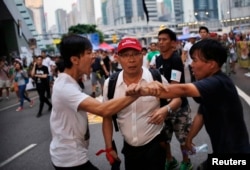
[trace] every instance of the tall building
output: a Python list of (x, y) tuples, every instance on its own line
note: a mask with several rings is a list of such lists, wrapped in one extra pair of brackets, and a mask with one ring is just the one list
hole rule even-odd
[(66, 19), (65, 19), (67, 16), (66, 10), (61, 9), (57, 9), (55, 12), (56, 16), (55, 14), (56, 20), (56, 24), (58, 33), (63, 34), (67, 33), (68, 32), (67, 30)]
[[(146, 21), (146, 16), (144, 12), (142, 0), (103, 0), (102, 3), (102, 12), (107, 19), (106, 18), (102, 19), (104, 24), (113, 25), (118, 25), (131, 23), (135, 23), (141, 21)], [(157, 8), (157, 4), (156, 0), (145, 0), (149, 16), (149, 20), (153, 21), (154, 20), (158, 20)]]
[(33, 15), (34, 19), (33, 17), (34, 24), (36, 28), (37, 33), (41, 35), (43, 37), (42, 35), (46, 34), (46, 26), (45, 17), (44, 13), (43, 0), (25, 0), (25, 4), (27, 8), (28, 8), (32, 11)]
[(229, 30), (247, 30), (249, 29), (250, 17), (250, 12), (249, 14), (250, 6), (250, 0), (220, 0), (220, 7), (221, 5), (220, 12), (220, 18), (222, 21), (223, 26), (224, 26), (231, 29)]
[(46, 32), (48, 32), (48, 28), (49, 30), (48, 25), (48, 16), (46, 12), (44, 13), (45, 21)]
[(244, 17), (249, 17), (250, 15), (249, 10), (250, 12), (250, 0), (220, 0), (221, 12), (221, 19), (239, 18)]
[(149, 15), (149, 20), (156, 21), (158, 20), (157, 5), (157, 1), (155, 0), (145, 0), (145, 1)]
[(184, 13), (183, 17), (185, 18), (183, 18), (185, 23), (188, 22), (195, 22), (196, 20), (195, 16), (194, 13), (195, 15), (194, 8), (194, 4), (193, 0), (186, 0), (184, 1), (183, 2), (183, 9)]
[(79, 18), (79, 23), (82, 24), (96, 24), (95, 19), (95, 15), (94, 0), (77, 0), (77, 4), (79, 15), (78, 14)]
[(195, 18), (199, 21), (206, 21), (217, 20), (219, 19), (218, 8), (218, 0), (194, 0), (194, 6)]
[(70, 13), (68, 14), (69, 16), (69, 20), (67, 24), (68, 24), (68, 27), (79, 24), (79, 19), (80, 21), (78, 9), (77, 6), (77, 4), (75, 3), (72, 4), (72, 9)]
[(117, 17), (123, 16), (122, 15), (124, 14), (120, 14), (119, 16), (118, 10), (119, 11), (118, 7), (120, 6), (113, 4), (116, 2), (113, 0), (108, 0), (105, 2), (102, 3), (106, 3), (106, 9), (104, 5), (103, 7), (104, 13), (106, 13), (107, 25), (115, 25), (115, 17), (114, 17), (116, 13)]
[(108, 24), (107, 11), (106, 12), (107, 4), (107, 0), (101, 0), (101, 6), (102, 20), (103, 25), (107, 25)]
[(172, 0), (163, 0), (163, 14), (160, 18), (161, 21), (172, 21), (173, 15), (173, 5)]
[(173, 1), (174, 13), (174, 21), (177, 23), (183, 23), (184, 19), (183, 3), (183, 1), (181, 0), (173, 0), (172, 3)]
[(183, 0), (163, 0), (164, 7), (163, 7), (164, 9), (163, 16), (161, 16), (161, 20), (165, 20), (166, 21), (180, 23), (184, 21), (184, 15), (183, 4)]

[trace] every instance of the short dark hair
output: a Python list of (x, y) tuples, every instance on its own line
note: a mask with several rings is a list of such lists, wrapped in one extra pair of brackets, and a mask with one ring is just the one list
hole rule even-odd
[(56, 69), (60, 71), (58, 72), (63, 72), (65, 67), (64, 68), (64, 63), (63, 59), (58, 59), (60, 60), (55, 63), (56, 65)]
[(190, 54), (191, 58), (195, 51), (200, 51), (200, 54), (201, 52), (203, 58), (207, 60), (213, 60), (217, 62), (220, 68), (226, 61), (227, 59), (227, 52), (226, 50), (218, 40), (210, 39), (205, 39), (203, 40), (198, 42), (193, 45), (190, 50)]
[(200, 26), (199, 29), (199, 34), (201, 30), (206, 30), (207, 33), (209, 33), (209, 29), (208, 28), (204, 26)]
[(142, 51), (146, 51), (147, 53), (148, 50), (145, 46), (144, 48), (143, 46)]
[(77, 34), (68, 34), (63, 37), (61, 42), (60, 45), (60, 53), (64, 61), (64, 64), (65, 68), (70, 68), (72, 67), (72, 63), (70, 60), (70, 59), (72, 56), (76, 56), (80, 57), (80, 54), (83, 53), (87, 50), (91, 50), (92, 52), (92, 45), (90, 41), (85, 37)]
[(171, 40), (176, 41), (177, 41), (177, 37), (175, 31), (174, 33), (171, 29), (165, 28), (167, 29), (164, 29), (160, 31), (159, 30), (158, 36), (162, 34), (168, 34)]
[(36, 59), (41, 58), (42, 59), (44, 58), (40, 55), (38, 55), (37, 57), (36, 55)]

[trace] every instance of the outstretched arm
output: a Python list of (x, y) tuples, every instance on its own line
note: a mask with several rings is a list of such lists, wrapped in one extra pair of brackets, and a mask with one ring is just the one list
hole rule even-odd
[(103, 103), (102, 103), (95, 99), (91, 97), (89, 97), (81, 102), (78, 107), (78, 110), (83, 110), (103, 117), (110, 116), (115, 114), (129, 105), (135, 101), (138, 97), (139, 96), (125, 96), (123, 97), (122, 97), (110, 100)]
[(163, 85), (159, 82), (155, 81), (145, 85), (133, 84), (131, 84), (128, 88), (126, 92), (126, 95), (131, 96), (135, 95), (146, 96), (150, 95), (151, 96), (155, 96), (161, 98), (167, 98), (186, 97), (199, 97), (200, 95), (199, 91), (193, 83), (177, 84)]

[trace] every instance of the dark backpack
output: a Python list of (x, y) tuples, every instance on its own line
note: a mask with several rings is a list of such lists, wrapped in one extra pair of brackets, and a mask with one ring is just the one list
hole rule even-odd
[[(108, 91), (107, 96), (109, 100), (113, 98), (114, 96), (114, 95), (116, 84), (120, 71), (118, 72), (116, 72), (110, 76), (109, 81), (108, 87)], [(151, 72), (153, 79), (162, 83), (162, 80), (160, 72), (156, 69), (149, 69), (150, 73)], [(117, 116), (116, 114), (112, 116), (113, 122), (115, 129), (115, 131), (119, 131), (117, 122), (116, 120)], [(161, 107), (167, 104), (167, 103), (166, 99), (160, 99), (160, 105)]]

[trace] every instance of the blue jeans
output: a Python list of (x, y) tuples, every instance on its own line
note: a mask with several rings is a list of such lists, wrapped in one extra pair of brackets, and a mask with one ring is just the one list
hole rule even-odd
[(18, 86), (20, 101), (20, 107), (23, 107), (24, 99), (25, 99), (30, 102), (32, 101), (26, 96), (25, 95), (26, 84), (24, 85), (20, 85)]

